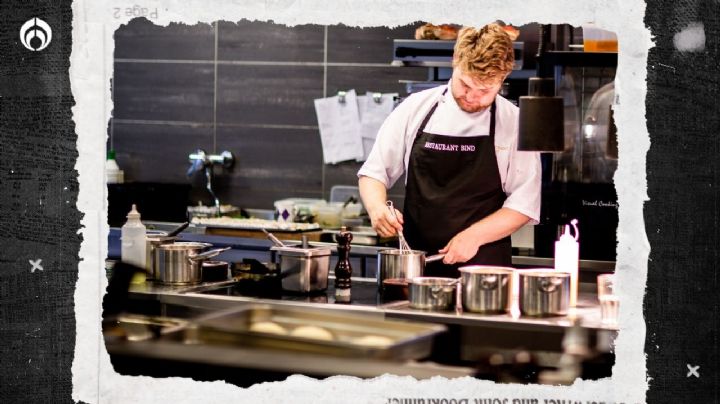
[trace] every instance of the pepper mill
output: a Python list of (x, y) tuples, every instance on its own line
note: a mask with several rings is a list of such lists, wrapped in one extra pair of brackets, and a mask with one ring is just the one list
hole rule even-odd
[(350, 244), (354, 236), (343, 226), (338, 234), (334, 235), (337, 242), (338, 260), (334, 271), (335, 277), (335, 303), (350, 303), (351, 299), (351, 280), (352, 270), (349, 258)]

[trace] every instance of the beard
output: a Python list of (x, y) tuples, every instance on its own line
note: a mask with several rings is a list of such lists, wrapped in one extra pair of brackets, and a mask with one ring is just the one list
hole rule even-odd
[(471, 104), (466, 101), (461, 97), (453, 97), (461, 110), (468, 113), (474, 113), (479, 112), (491, 106), (493, 103), (483, 104)]

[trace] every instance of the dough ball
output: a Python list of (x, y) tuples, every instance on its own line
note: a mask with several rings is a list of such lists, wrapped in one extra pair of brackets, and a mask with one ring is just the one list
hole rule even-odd
[(249, 329), (250, 331), (255, 332), (268, 333), (272, 334), (287, 335), (287, 330), (283, 327), (276, 323), (268, 321), (263, 322), (257, 322), (252, 324)]
[(312, 326), (300, 326), (294, 329), (291, 333), (292, 336), (313, 339), (317, 340), (332, 341), (334, 338), (332, 333), (322, 327)]
[(385, 347), (391, 345), (393, 342), (393, 340), (387, 337), (374, 335), (369, 335), (360, 337), (353, 340), (352, 342), (357, 345), (372, 347)]

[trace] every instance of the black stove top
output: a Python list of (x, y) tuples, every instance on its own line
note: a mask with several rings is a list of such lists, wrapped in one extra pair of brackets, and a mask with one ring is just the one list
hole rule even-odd
[[(328, 290), (306, 294), (283, 291), (278, 278), (274, 277), (265, 277), (260, 279), (240, 279), (235, 283), (210, 290), (206, 290), (198, 293), (212, 295), (231, 296), (252, 297), (285, 301), (319, 303), (335, 303), (335, 296), (334, 279), (330, 278), (328, 282)], [(351, 305), (379, 306), (390, 302), (380, 297), (378, 293), (377, 283), (373, 280), (354, 280), (351, 289)]]

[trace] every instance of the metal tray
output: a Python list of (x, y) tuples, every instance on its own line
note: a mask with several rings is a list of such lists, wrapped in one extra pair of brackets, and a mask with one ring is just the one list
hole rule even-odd
[[(416, 323), (396, 320), (385, 320), (379, 317), (361, 313), (333, 313), (329, 310), (316, 310), (274, 307), (269, 305), (255, 305), (213, 314), (197, 319), (187, 329), (166, 335), (171, 338), (182, 339), (186, 343), (211, 344), (236, 344), (241, 346), (302, 352), (338, 356), (399, 360), (420, 359), (430, 355), (434, 336), (446, 330), (445, 325)], [(302, 326), (310, 326), (321, 327), (333, 335), (333, 340), (325, 340), (292, 335), (293, 330)], [(287, 334), (280, 334), (252, 331), (251, 327), (253, 323), (270, 321), (286, 329)], [(386, 343), (371, 346), (362, 344), (357, 340), (369, 336), (376, 336), (386, 338)]]

